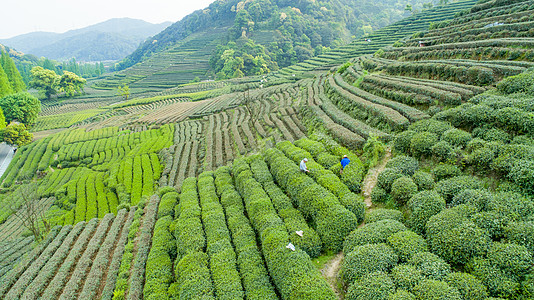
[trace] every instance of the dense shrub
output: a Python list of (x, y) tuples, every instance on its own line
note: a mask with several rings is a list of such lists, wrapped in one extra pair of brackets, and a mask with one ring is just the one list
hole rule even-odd
[(499, 192), (495, 193), (488, 203), (487, 208), (489, 210), (497, 212), (502, 216), (507, 218), (512, 221), (531, 220), (534, 213), (534, 200), (519, 193), (515, 192)]
[(411, 291), (418, 283), (424, 279), (422, 272), (413, 265), (406, 264), (402, 264), (394, 267), (391, 272), (391, 276), (396, 286), (400, 289)]
[(214, 290), (208, 266), (208, 262), (209, 260), (208, 255), (202, 252), (192, 252), (184, 257), (183, 259), (176, 264), (175, 271), (178, 284), (177, 291), (178, 295), (175, 295), (181, 299), (193, 299), (197, 298), (208, 299), (213, 299)]
[(378, 175), (377, 180), (377, 184), (376, 186), (381, 188), (385, 190), (386, 192), (390, 192), (391, 191), (391, 187), (394, 181), (403, 176), (400, 170), (396, 169), (388, 168), (386, 168)]
[(476, 177), (468, 176), (457, 176), (451, 178), (439, 181), (436, 185), (435, 189), (447, 202), (447, 203), (451, 202), (453, 197), (457, 194), (467, 189), (482, 189), (482, 184)]
[(443, 133), (441, 139), (456, 147), (465, 147), (467, 144), (472, 138), (471, 134), (465, 131), (459, 129), (453, 128), (454, 129), (450, 129)]
[(530, 221), (526, 222), (512, 222), (508, 224), (505, 229), (505, 235), (506, 239), (517, 244), (522, 245), (528, 248), (532, 252), (534, 252), (534, 221)]
[(475, 209), (472, 207), (461, 205), (453, 208), (445, 210), (430, 218), (427, 223), (427, 240), (432, 251), (437, 254), (448, 262), (455, 264), (465, 264), (473, 257), (485, 255), (490, 245), (491, 241), (489, 234), (484, 230), (477, 227), (473, 222), (468, 219), (469, 216), (475, 213)]
[(424, 280), (415, 287), (414, 286), (413, 292), (417, 299), (434, 300), (463, 300), (459, 292), (456, 288), (449, 286), (446, 282), (435, 280)]
[(472, 275), (467, 273), (454, 272), (447, 275), (445, 280), (450, 286), (455, 288), (459, 291), (461, 295), (464, 300), (484, 300), (488, 295), (486, 286), (482, 284), (482, 282)]
[(410, 153), (411, 149), (411, 141), (413, 137), (417, 134), (417, 132), (412, 130), (406, 130), (396, 135), (394, 142), (394, 147), (393, 145), (394, 150), (399, 152), (400, 153), (406, 153), (404, 154)]
[(384, 189), (377, 186), (375, 186), (372, 191), (371, 194), (371, 199), (373, 203), (383, 203), (387, 202), (390, 197), (389, 195)]
[(429, 173), (421, 171), (417, 171), (412, 177), (414, 183), (416, 184), (419, 191), (428, 190), (429, 190), (433, 189), (434, 185), (434, 180), (433, 176)]
[(411, 293), (405, 290), (399, 289), (396, 292), (388, 297), (387, 300), (416, 300), (416, 296)]
[(419, 161), (416, 159), (412, 157), (402, 155), (394, 158), (389, 161), (386, 165), (387, 168), (394, 168), (400, 170), (404, 175), (408, 176), (412, 176), (419, 168)]
[(466, 270), (471, 274), (478, 278), (488, 289), (489, 294), (495, 297), (510, 298), (518, 292), (520, 285), (498, 267), (491, 264), (489, 260), (482, 258), (473, 258), (466, 266)]
[(408, 202), (409, 214), (407, 219), (407, 223), (410, 228), (417, 233), (422, 234), (426, 231), (426, 224), (429, 219), (434, 215), (439, 213), (446, 207), (446, 203), (444, 199), (438, 194), (434, 191), (422, 191), (413, 196)]
[(422, 275), (435, 280), (442, 280), (451, 272), (451, 268), (449, 264), (445, 262), (442, 258), (432, 253), (428, 252), (420, 252), (413, 255), (412, 258), (407, 262), (412, 265), (413, 265), (420, 271)]
[(492, 200), (493, 196), (490, 192), (483, 190), (479, 190), (467, 189), (454, 196), (451, 202), (451, 206), (455, 206), (463, 204), (467, 204), (476, 208), (480, 211), (481, 210), (486, 210), (488, 205)]
[(438, 137), (436, 134), (428, 132), (422, 132), (415, 134), (410, 143), (411, 153), (417, 157), (426, 156), (430, 156), (432, 153), (432, 148), (438, 141)]
[(386, 273), (382, 272), (376, 272), (367, 274), (350, 286), (347, 293), (345, 299), (350, 300), (374, 300), (372, 299), (380, 300), (385, 299), (391, 295), (395, 292), (395, 287), (392, 280)]
[(174, 218), (174, 213), (175, 207), (177, 204), (178, 199), (179, 195), (177, 192), (168, 192), (163, 195), (160, 202), (158, 210), (158, 219), (163, 217), (166, 216), (170, 216)]
[(421, 252), (428, 252), (428, 248), (425, 239), (421, 236), (412, 231), (407, 230), (398, 232), (392, 235), (388, 239), (388, 243), (395, 251), (399, 257), (399, 260), (402, 262), (408, 261), (414, 254)]
[(448, 142), (444, 141), (441, 141), (432, 146), (431, 151), (433, 155), (441, 161), (448, 161), (452, 154), (454, 149), (453, 148)]
[(345, 240), (343, 249), (345, 253), (350, 253), (354, 249), (359, 246), (367, 244), (381, 243), (385, 243), (387, 241), (388, 237), (397, 232), (407, 230), (407, 228), (401, 223), (397, 221), (389, 219), (388, 219), (366, 224), (362, 227), (356, 229), (350, 233)]
[(440, 164), (431, 170), (432, 173), (437, 182), (445, 179), (462, 175), (462, 173), (460, 169), (455, 165), (445, 164)]
[(506, 78), (497, 84), (497, 88), (500, 92), (504, 94), (523, 93), (527, 93), (534, 96), (534, 72), (531, 71), (520, 74)]
[(347, 253), (342, 264), (340, 272), (343, 279), (347, 284), (351, 284), (360, 278), (370, 273), (379, 271), (388, 272), (398, 263), (398, 257), (393, 250), (385, 244), (381, 243), (379, 244), (367, 244), (353, 248), (351, 252), (344, 252)]
[(496, 243), (491, 244), (487, 257), (490, 263), (513, 275), (520, 277), (528, 273), (532, 269), (533, 261), (532, 255), (525, 246), (509, 243)]
[(394, 181), (391, 188), (391, 193), (392, 199), (396, 201), (400, 205), (404, 205), (413, 195), (417, 193), (417, 186), (410, 177), (401, 177)]
[(366, 215), (365, 221), (367, 224), (383, 220), (389, 219), (394, 220), (400, 222), (404, 222), (404, 217), (401, 211), (393, 209), (378, 208), (371, 211)]
[(508, 175), (508, 178), (517, 184), (521, 186), (526, 188), (527, 190), (534, 191), (534, 160), (528, 160), (525, 159), (516, 161), (515, 162)]
[(412, 130), (418, 132), (430, 132), (436, 134), (439, 139), (443, 133), (452, 128), (453, 128), (448, 122), (440, 121), (433, 119), (426, 119), (414, 123), (409, 126), (409, 130)]

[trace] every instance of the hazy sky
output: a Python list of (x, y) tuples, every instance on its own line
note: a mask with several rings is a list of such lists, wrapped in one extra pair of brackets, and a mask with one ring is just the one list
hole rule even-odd
[(95, 0), (91, 1), (67, 0), (8, 0), (2, 2), (0, 14), (0, 38), (9, 38), (21, 34), (36, 31), (44, 31), (61, 33), (73, 29), (81, 28), (113, 18), (127, 17), (144, 20), (153, 23), (159, 23), (167, 21), (175, 22), (192, 12), (206, 7), (216, 0)]

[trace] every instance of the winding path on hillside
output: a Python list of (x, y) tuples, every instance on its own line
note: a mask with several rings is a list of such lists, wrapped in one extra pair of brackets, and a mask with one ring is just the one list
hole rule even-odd
[[(391, 158), (391, 149), (387, 147), (385, 156), (379, 164), (373, 168), (369, 170), (362, 184), (362, 192), (367, 209), (366, 213), (372, 210), (371, 192), (376, 185), (378, 176), (385, 168), (387, 163)], [(340, 300), (343, 299), (343, 288), (338, 280), (340, 268), (344, 257), (344, 252), (340, 252), (331, 259), (331, 260), (327, 262), (321, 272)], [(364, 225), (363, 222), (360, 227)]]

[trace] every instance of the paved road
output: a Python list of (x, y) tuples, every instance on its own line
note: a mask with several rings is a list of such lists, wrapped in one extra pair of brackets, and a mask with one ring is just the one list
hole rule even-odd
[(11, 162), (13, 158), (14, 153), (12, 147), (5, 144), (6, 143), (1, 143), (0, 146), (0, 177), (2, 176)]

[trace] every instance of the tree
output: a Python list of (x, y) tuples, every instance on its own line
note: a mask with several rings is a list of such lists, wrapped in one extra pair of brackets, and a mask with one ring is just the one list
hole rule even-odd
[(68, 71), (64, 71), (64, 74), (60, 77), (59, 84), (59, 90), (65, 93), (67, 97), (71, 97), (75, 95), (77, 93), (81, 93), (86, 82), (87, 81), (83, 78), (79, 76), (74, 73)]
[(38, 66), (31, 69), (32, 82), (30, 82), (30, 86), (42, 91), (48, 100), (50, 100), (52, 95), (57, 94), (58, 90), (59, 84), (61, 77), (54, 72), (55, 71), (45, 69)]
[(14, 62), (9, 56), (6, 52), (2, 51), (1, 55), (0, 60), (1, 65), (5, 72), (7, 76), (11, 86), (14, 93), (22, 92), (26, 90), (26, 85), (25, 85), (21, 75), (16, 66)]
[(31, 231), (37, 241), (40, 241), (50, 230), (51, 225), (47, 220), (45, 215), (46, 209), (39, 205), (39, 198), (36, 193), (37, 189), (34, 184), (22, 186), (17, 191), (22, 200), (22, 205), (19, 207), (11, 204), (10, 210), (12, 210), (14, 216), (21, 221), (22, 225), (27, 229)]
[(2, 97), (11, 94), (13, 91), (9, 82), (9, 80), (1, 65), (0, 66), (0, 97)]
[(405, 11), (409, 12), (413, 12), (413, 9), (411, 5), (409, 4), (407, 4), (405, 8)]
[(13, 121), (17, 121), (26, 125), (29, 126), (33, 125), (36, 120), (41, 109), (41, 102), (37, 98), (26, 92), (21, 92), (23, 93), (19, 93), (6, 96), (0, 99), (0, 107), (3, 111), (7, 122), (10, 123)]
[(122, 97), (123, 97), (124, 100), (128, 100), (128, 99), (130, 95), (130, 90), (128, 85), (124, 84), (123, 86), (118, 85), (118, 95)]
[(33, 134), (29, 133), (24, 124), (16, 123), (11, 123), (6, 127), (0, 130), (0, 140), (10, 145), (21, 147), (31, 143), (33, 138)]
[(6, 124), (5, 117), (1, 108), (0, 109), (0, 130), (6, 127)]

